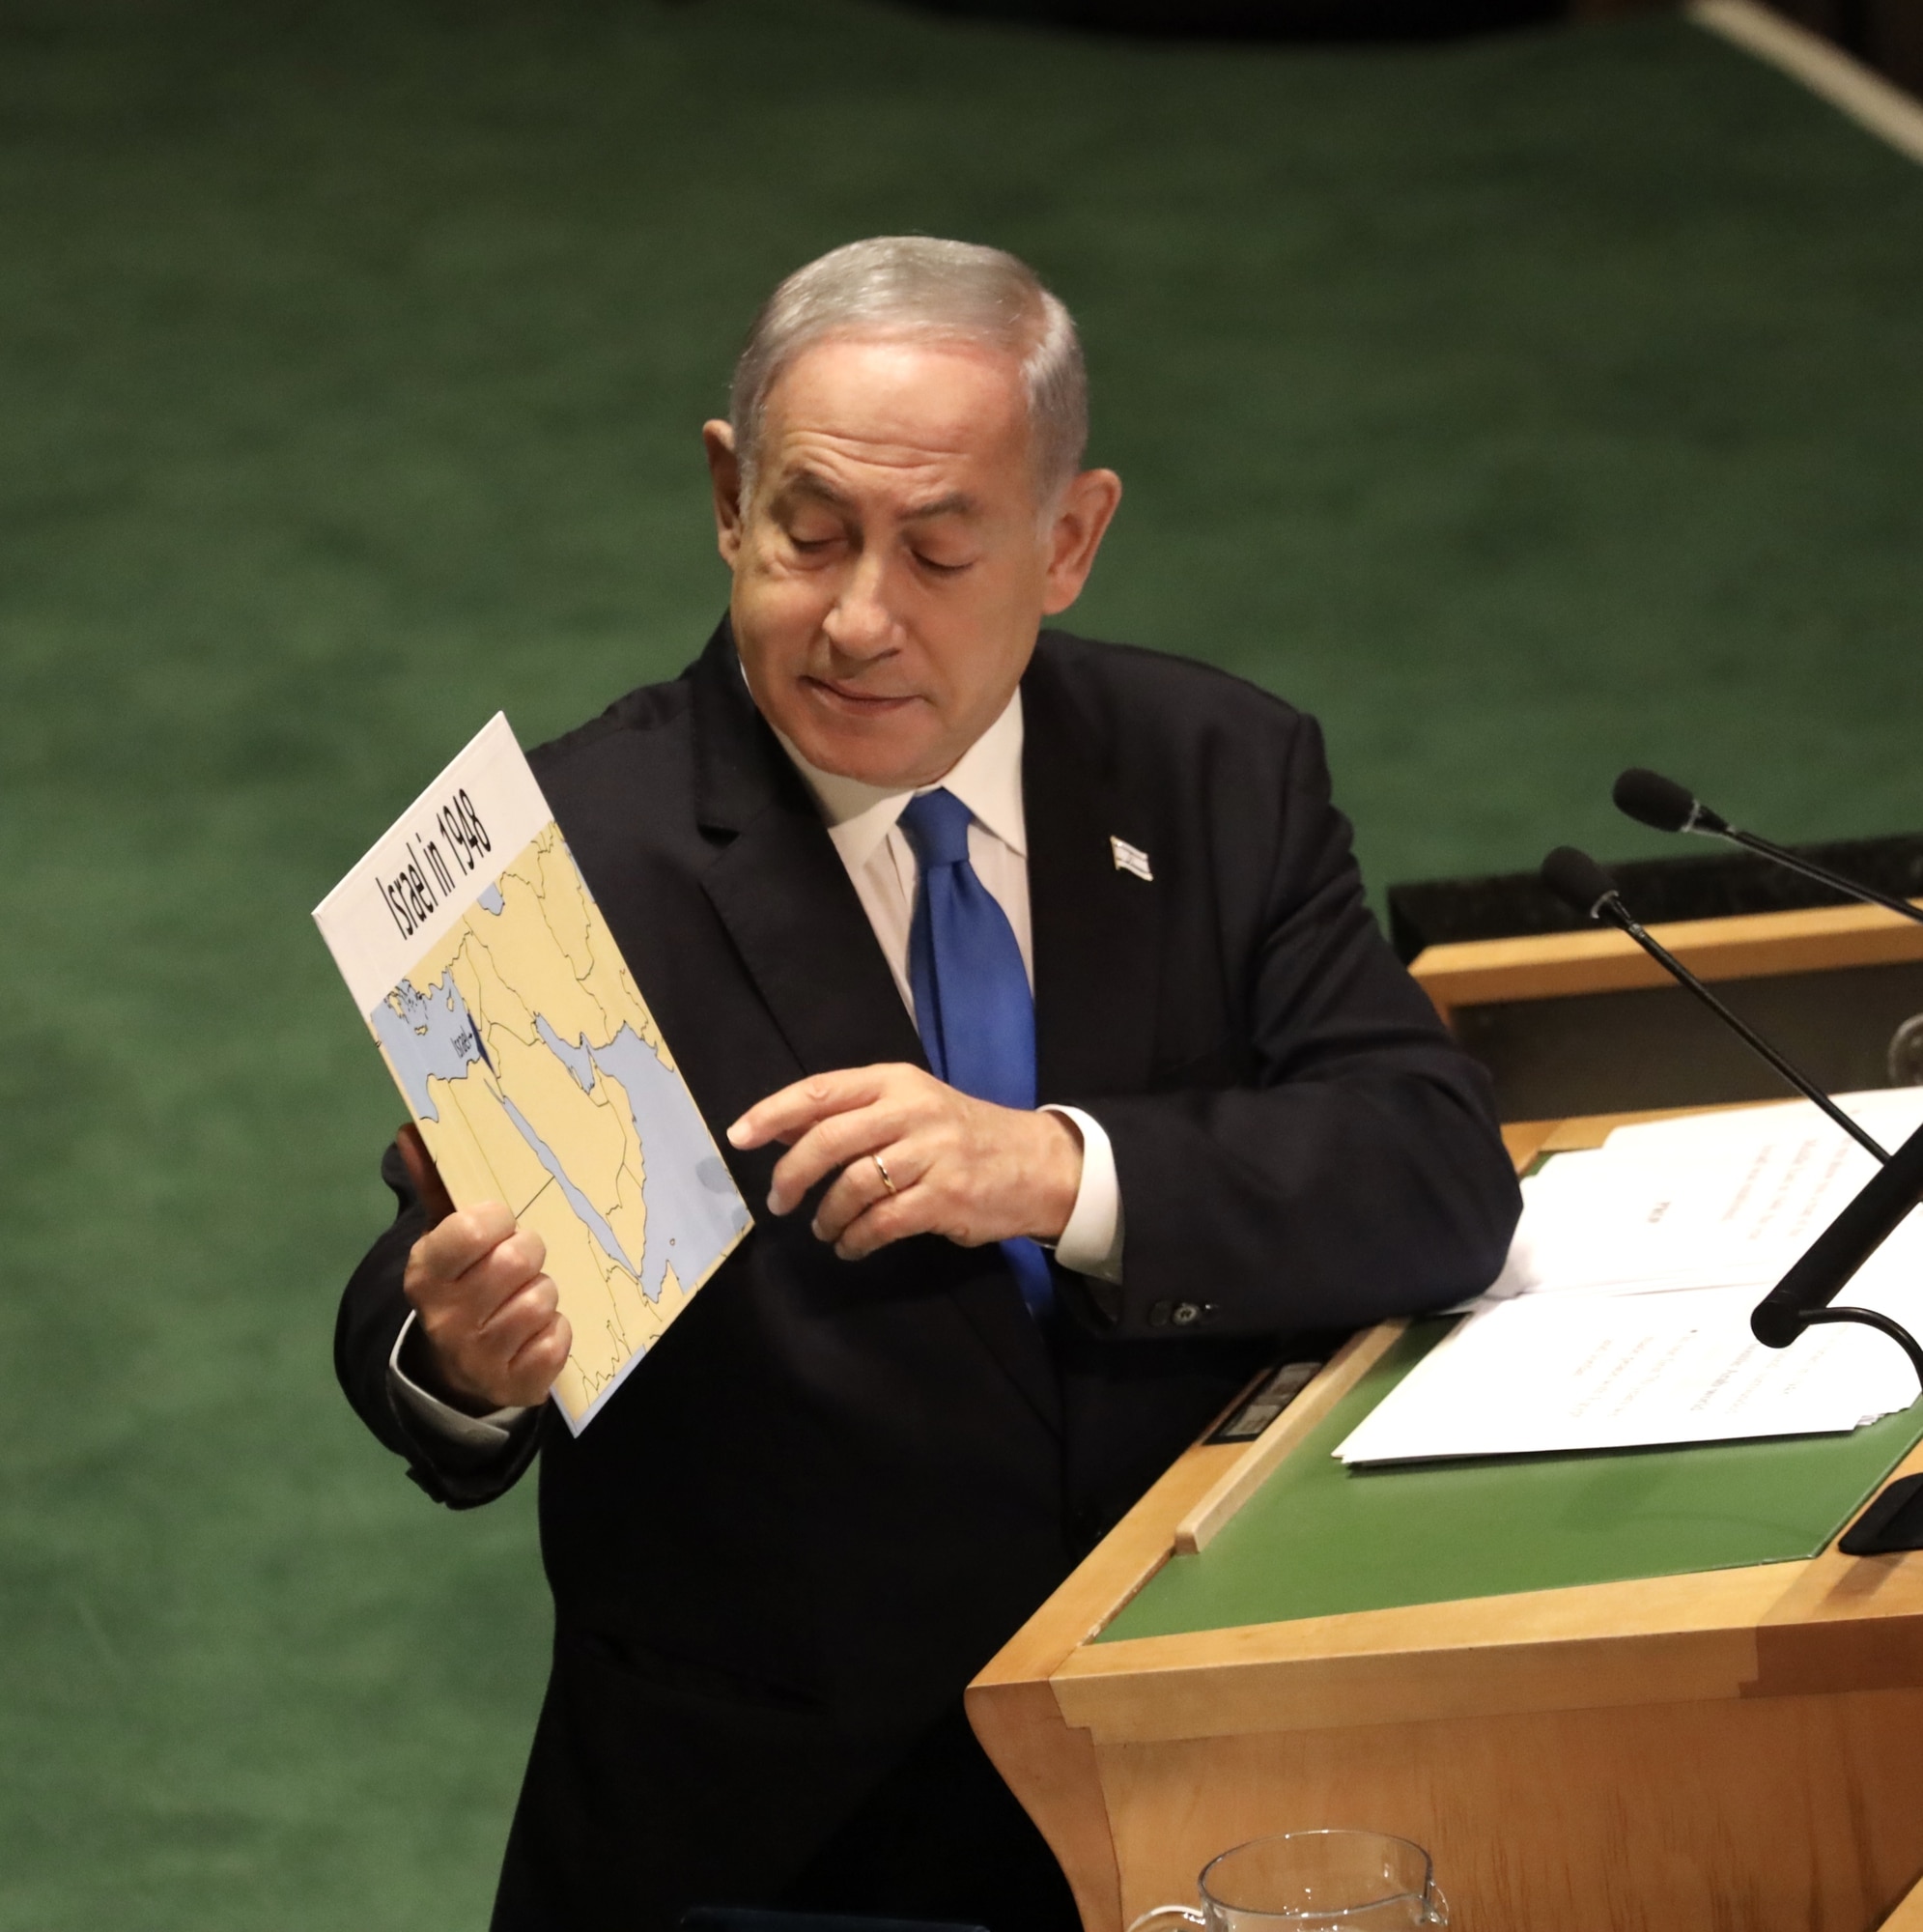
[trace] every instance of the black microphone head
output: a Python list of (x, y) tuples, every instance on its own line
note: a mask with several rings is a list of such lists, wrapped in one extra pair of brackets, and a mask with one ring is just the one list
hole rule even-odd
[(1622, 772), (1611, 792), (1616, 808), (1634, 820), (1664, 832), (1701, 831), (1718, 833), (1727, 830), (1727, 821), (1705, 806), (1682, 784), (1645, 768), (1633, 768)]
[(1560, 899), (1586, 918), (1598, 918), (1598, 907), (1616, 895), (1616, 888), (1606, 872), (1592, 857), (1576, 848), (1564, 846), (1553, 849), (1542, 862), (1540, 874), (1543, 884)]

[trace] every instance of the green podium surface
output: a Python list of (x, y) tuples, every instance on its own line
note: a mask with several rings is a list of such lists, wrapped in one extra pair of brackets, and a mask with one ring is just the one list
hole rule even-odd
[(1923, 1403), (1848, 1435), (1350, 1470), (1331, 1452), (1454, 1325), (1442, 1318), (1414, 1325), (1301, 1443), (1203, 1552), (1172, 1557), (1100, 1634), (1103, 1642), (1811, 1558), (1825, 1547), (1923, 1435)]

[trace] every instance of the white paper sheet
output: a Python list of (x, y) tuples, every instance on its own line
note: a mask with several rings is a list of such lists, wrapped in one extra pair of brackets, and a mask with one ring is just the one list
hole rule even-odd
[(1348, 1463), (1582, 1451), (1844, 1432), (1909, 1405), (1918, 1390), (1908, 1361), (1888, 1340), (1862, 1328), (1828, 1326), (1812, 1330), (1784, 1351), (1766, 1349), (1747, 1330), (1755, 1295), (1746, 1290), (1714, 1289), (1653, 1295), (1520, 1297), (1473, 1314), (1425, 1359), (1335, 1451)]
[[(1505, 1268), (1488, 1293), (1493, 1299), (1541, 1293), (1651, 1292), (1725, 1285), (1769, 1286), (1804, 1250), (1878, 1170), (1872, 1156), (1806, 1102), (1655, 1122), (1620, 1129), (1598, 1151), (1558, 1155), (1523, 1183), (1525, 1208)], [(1845, 1096), (1847, 1107), (1889, 1148), (1923, 1123), (1923, 1089)], [(1923, 1275), (1923, 1217), (1915, 1217), (1892, 1237), (1890, 1265)]]
[[(1525, 1210), (1502, 1276), (1460, 1323), (1337, 1450), (1353, 1463), (1618, 1448), (1849, 1431), (1916, 1399), (1915, 1375), (1894, 1343), (1862, 1327), (1819, 1326), (1785, 1350), (1764, 1349), (1748, 1332), (1752, 1307), (1876, 1173), (1876, 1160), (1807, 1102), (1654, 1122), (1617, 1130), (1600, 1150), (1558, 1155), (1524, 1182)], [(1923, 1333), (1923, 1213), (1911, 1214), (1848, 1287), (1847, 1302), (1880, 1310)], [(1923, 1124), (1923, 1089), (1843, 1096), (1849, 1112), (1890, 1150)]]

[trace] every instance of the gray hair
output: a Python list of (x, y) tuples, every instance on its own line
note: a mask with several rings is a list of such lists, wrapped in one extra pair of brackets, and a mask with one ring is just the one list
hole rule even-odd
[(1018, 355), (1027, 403), (1037, 495), (1048, 503), (1080, 467), (1088, 436), (1087, 376), (1079, 337), (1069, 312), (1027, 265), (1011, 254), (992, 247), (926, 237), (882, 237), (844, 244), (792, 273), (775, 290), (756, 319), (734, 372), (729, 417), (741, 462), (743, 501), (750, 495), (767, 398), (777, 380), (805, 350), (831, 336), (945, 339), (987, 344)]

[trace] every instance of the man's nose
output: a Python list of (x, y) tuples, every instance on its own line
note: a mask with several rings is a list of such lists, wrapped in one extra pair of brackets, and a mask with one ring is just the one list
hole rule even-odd
[(884, 654), (895, 643), (896, 620), (891, 605), (886, 557), (871, 549), (858, 555), (823, 626), (825, 633), (835, 649), (853, 657), (871, 658)]

